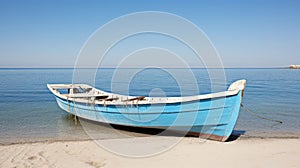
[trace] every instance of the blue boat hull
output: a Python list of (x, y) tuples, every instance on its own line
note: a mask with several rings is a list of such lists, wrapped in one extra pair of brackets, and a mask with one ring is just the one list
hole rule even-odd
[(227, 96), (223, 97), (178, 103), (156, 104), (131, 105), (125, 106), (107, 105), (80, 103), (56, 97), (57, 102), (60, 108), (72, 114), (82, 118), (98, 122), (127, 126), (157, 128), (180, 131), (186, 132), (190, 134), (194, 134), (199, 135), (204, 138), (222, 141), (226, 141), (231, 134), (237, 121), (238, 116), (242, 99), (242, 89), (235, 95)]

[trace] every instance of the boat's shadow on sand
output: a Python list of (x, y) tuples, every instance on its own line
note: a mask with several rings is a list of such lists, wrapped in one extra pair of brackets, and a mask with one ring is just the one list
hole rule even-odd
[[(176, 131), (168, 130), (152, 128), (146, 128), (134, 127), (115, 125), (110, 125), (114, 128), (120, 130), (124, 130), (124, 131), (140, 133), (151, 135), (165, 136), (186, 137), (193, 137), (197, 138), (200, 136), (185, 134), (187, 133), (183, 133)], [(232, 134), (230, 136), (226, 141), (227, 142), (235, 141), (236, 140), (242, 135), (246, 132), (244, 131), (238, 130), (234, 130)]]
[(232, 134), (231, 135), (227, 140), (226, 142), (229, 142), (234, 141), (238, 139), (243, 135), (244, 135), (246, 131), (242, 130), (233, 130)]
[[(164, 136), (185, 137), (191, 137), (200, 138), (198, 137), (199, 136), (186, 134), (185, 132), (181, 132), (172, 130), (161, 129), (155, 128), (147, 128), (137, 127), (118, 125), (102, 123), (101, 123), (94, 121), (88, 120), (83, 118), (79, 118), (77, 121), (77, 126), (84, 127), (88, 127), (92, 125), (93, 129), (93, 130), (98, 129), (104, 130), (110, 129), (115, 129), (122, 132), (122, 134), (127, 134), (128, 136), (139, 137), (146, 137), (155, 135), (156, 136)], [(230, 137), (225, 141), (228, 142), (234, 141), (240, 138), (240, 136), (245, 134), (245, 131), (241, 130), (233, 130), (233, 132)], [(70, 122), (70, 120), (74, 120), (74, 116), (73, 118), (72, 115), (68, 115), (64, 117), (65, 122), (71, 123)], [(86, 130), (90, 128), (85, 129)], [(112, 130), (110, 131), (113, 132)]]
[[(115, 125), (111, 125), (112, 127), (116, 129), (130, 132), (141, 133), (149, 135), (167, 136), (183, 137), (192, 137), (199, 138), (199, 136), (186, 134), (187, 133), (183, 133), (176, 131), (168, 130), (153, 128), (145, 128), (135, 127), (125, 126)], [(245, 134), (245, 131), (241, 130), (234, 130), (232, 134), (230, 136), (226, 141), (227, 142), (229, 142), (237, 140), (240, 136)]]

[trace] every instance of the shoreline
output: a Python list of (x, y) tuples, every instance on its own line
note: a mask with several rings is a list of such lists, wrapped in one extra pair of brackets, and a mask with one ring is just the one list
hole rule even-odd
[[(83, 142), (107, 140), (118, 140), (134, 138), (148, 138), (152, 136), (141, 136), (139, 137), (134, 137), (120, 138), (116, 138), (96, 139), (87, 138), (77, 139), (44, 139), (22, 140), (15, 142), (0, 142), (0, 146), (20, 145), (31, 144), (44, 144), (42, 143), (49, 144), (59, 142)], [(250, 136), (246, 135), (242, 135), (238, 137), (235, 137), (235, 135), (231, 136), (228, 141), (222, 143), (228, 143), (237, 141), (254, 140), (265, 140), (280, 139), (284, 140), (295, 139), (300, 139), (300, 134), (296, 134), (293, 136), (275, 136), (277, 135), (269, 136), (256, 136), (252, 135)], [(181, 138), (184, 139), (192, 139), (197, 140), (198, 138), (199, 137), (194, 137), (189, 136)], [(162, 137), (172, 138), (172, 137), (176, 138), (180, 138), (182, 137), (166, 136), (155, 136), (164, 138)], [(219, 142), (219, 141), (210, 140), (202, 139), (206, 141)]]

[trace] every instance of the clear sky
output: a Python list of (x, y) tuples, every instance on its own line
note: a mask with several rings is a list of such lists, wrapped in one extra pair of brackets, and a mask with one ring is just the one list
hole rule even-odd
[(122, 15), (134, 12), (149, 11), (158, 11), (169, 12), (183, 17), (193, 22), (205, 32), (217, 49), (221, 57), (225, 67), (283, 67), (292, 64), (300, 64), (300, 1), (294, 0), (272, 0), (268, 1), (256, 0), (227, 1), (223, 0), (209, 1), (178, 1), (172, 0), (132, 1), (88, 1), (70, 0), (50, 1), (28, 0), (24, 1), (14, 0), (1, 0), (0, 5), (0, 67), (73, 67), (76, 57), (82, 46), (90, 35), (101, 26), (111, 20)]

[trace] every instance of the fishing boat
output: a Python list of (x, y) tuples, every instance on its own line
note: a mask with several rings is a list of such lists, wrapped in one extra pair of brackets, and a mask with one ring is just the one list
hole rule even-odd
[(181, 97), (156, 97), (134, 96), (123, 95), (106, 92), (85, 84), (47, 84), (48, 89), (55, 95), (58, 106), (65, 111), (81, 118), (98, 122), (111, 124), (132, 127), (153, 128), (173, 130), (181, 132), (184, 131), (190, 134), (198, 135), (203, 138), (221, 141), (226, 141), (232, 133), (237, 120), (246, 84), (246, 80), (238, 80), (230, 85), (227, 91), (200, 95)]

